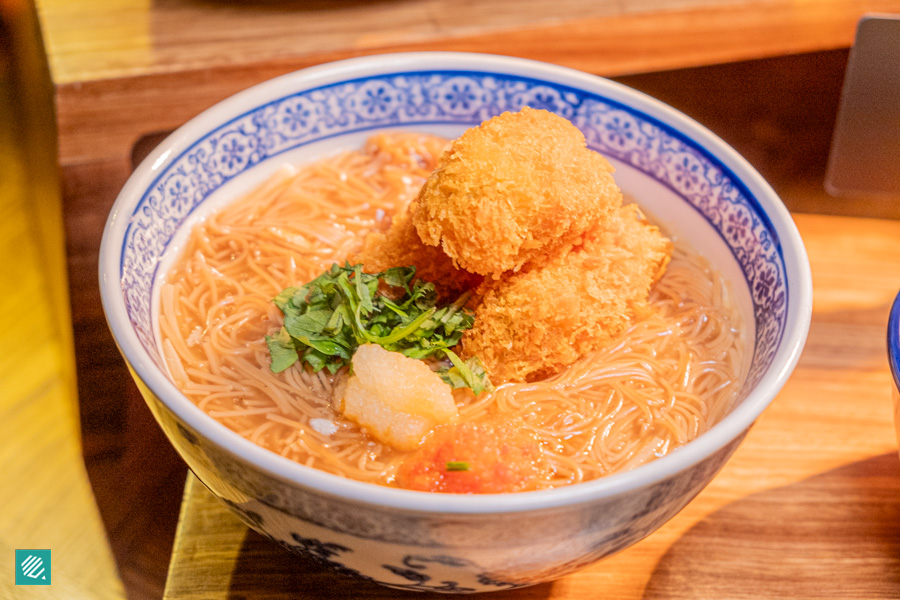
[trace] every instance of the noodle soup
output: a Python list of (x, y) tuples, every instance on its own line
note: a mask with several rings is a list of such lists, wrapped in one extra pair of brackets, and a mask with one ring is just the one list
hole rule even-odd
[[(256, 190), (217, 211), (195, 226), (159, 291), (162, 350), (171, 377), (182, 392), (210, 416), (256, 444), (298, 463), (353, 479), (390, 486), (398, 485), (397, 471), (409, 455), (377, 440), (334, 408), (334, 393), (347, 373), (314, 372), (297, 364), (280, 373), (272, 373), (265, 337), (280, 327), (282, 316), (271, 300), (286, 286), (305, 284), (334, 263), (340, 264), (360, 250), (367, 234), (384, 230), (415, 196), (433, 169), (448, 140), (432, 135), (393, 132), (372, 137), (362, 149), (344, 152), (297, 169), (287, 166)], [(651, 289), (650, 309), (605, 348), (585, 356), (560, 373), (538, 381), (506, 383), (477, 397), (469, 390), (453, 390), (461, 422), (520, 420), (529, 434), (538, 439), (550, 467), (532, 489), (545, 489), (586, 481), (633, 468), (679, 448), (710, 428), (729, 411), (739, 393), (747, 361), (739, 308), (723, 278), (689, 245), (677, 239), (666, 273)]]
[[(746, 161), (702, 126), (659, 102), (614, 83), (562, 67), (506, 57), (456, 53), (407, 53), (353, 59), (285, 75), (227, 99), (179, 128), (136, 169), (111, 210), (100, 251), (102, 304), (117, 344), (158, 424), (201, 482), (251, 528), (318, 564), (399, 589), (450, 592), (496, 591), (553, 580), (620, 551), (645, 538), (685, 507), (722, 470), (758, 417), (775, 398), (795, 366), (807, 334), (812, 306), (811, 277), (801, 238), (776, 194)], [(386, 451), (381, 459), (334, 446), (351, 432), (322, 399), (321, 392), (337, 382), (288, 370), (269, 382), (261, 336), (277, 330), (281, 313), (270, 302), (293, 268), (298, 281), (321, 272), (252, 246), (271, 261), (246, 279), (265, 282), (241, 300), (267, 323), (237, 314), (230, 264), (242, 254), (240, 241), (189, 240), (197, 225), (235, 228), (219, 218), (269, 177), (277, 174), (270, 191), (305, 169), (281, 165), (305, 165), (363, 145), (367, 136), (383, 131), (418, 131), (454, 138), (489, 117), (537, 103), (577, 125), (591, 149), (601, 152), (616, 167), (615, 182), (677, 241), (672, 268), (652, 292), (657, 299), (685, 253), (705, 256), (725, 285), (700, 286), (714, 298), (721, 292), (740, 316), (745, 348), (738, 396), (721, 404), (718, 423), (707, 406), (707, 430), (692, 441), (642, 465), (578, 484), (521, 493), (456, 494), (414, 492), (390, 482), (390, 453), (362, 436), (368, 451)], [(383, 206), (365, 185), (360, 199), (321, 228), (299, 232), (292, 242), (323, 250), (315, 264), (327, 266), (340, 240), (351, 255), (358, 240), (338, 237), (338, 219), (351, 237), (386, 227), (394, 201)], [(543, 448), (557, 466), (550, 476), (566, 479), (561, 453), (572, 443), (574, 459), (595, 449), (564, 421), (578, 416), (581, 389), (598, 405), (605, 392), (576, 377), (580, 364), (556, 376), (575, 385), (553, 396), (566, 403), (557, 423), (538, 409), (528, 418), (532, 428), (561, 425), (558, 446)], [(164, 283), (180, 285), (173, 268), (224, 286), (213, 292), (161, 291)], [(349, 464), (358, 469), (363, 455), (365, 468), (384, 462), (386, 486), (332, 474)], [(247, 439), (255, 434), (265, 442), (280, 425), (270, 406), (285, 406), (292, 442), (268, 448)], [(195, 268), (189, 265), (197, 250), (208, 246), (220, 254)], [(329, 445), (325, 456), (293, 454), (302, 445)], [(690, 376), (708, 376), (715, 368), (690, 360)], [(246, 372), (263, 377), (256, 385), (221, 376)], [(209, 330), (191, 315), (215, 307)], [(458, 399), (461, 413), (479, 409), (472, 397)], [(280, 216), (274, 226), (283, 238), (295, 233)], [(161, 312), (165, 301), (174, 311), (171, 327)], [(205, 408), (226, 413), (215, 419), (197, 405), (206, 399)], [(224, 396), (246, 391), (241, 406)], [(217, 349), (242, 346), (232, 359)], [(181, 350), (190, 360), (167, 365)], [(178, 334), (163, 344), (167, 326)], [(688, 318), (688, 331), (704, 322)], [(524, 394), (531, 385), (513, 384)], [(212, 375), (206, 361), (222, 371)]]

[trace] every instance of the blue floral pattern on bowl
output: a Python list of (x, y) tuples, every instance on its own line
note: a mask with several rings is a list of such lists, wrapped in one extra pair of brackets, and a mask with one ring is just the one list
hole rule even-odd
[(641, 170), (684, 198), (716, 228), (740, 264), (752, 295), (756, 328), (755, 355), (747, 381), (752, 387), (770, 365), (784, 331), (787, 311), (787, 281), (777, 233), (747, 189), (721, 162), (697, 144), (661, 122), (630, 107), (589, 92), (517, 76), (470, 72), (414, 72), (376, 76), (308, 90), (260, 106), (207, 133), (166, 167), (143, 196), (133, 214), (120, 267), (127, 311), (143, 346), (162, 369), (152, 324), (151, 293), (158, 263), (181, 223), (215, 190), (250, 167), (287, 151), (338, 135), (388, 127), (442, 124), (474, 125), (503, 112), (527, 106), (547, 109), (571, 120), (585, 134), (589, 147)]
[[(432, 530), (461, 526), (452, 516), (424, 516), (411, 525), (406, 516), (376, 509), (365, 515), (351, 505), (331, 501), (326, 509), (334, 516), (322, 520), (323, 499), (302, 491), (287, 498), (278, 498), (279, 507), (253, 498), (239, 503), (227, 499), (230, 489), (220, 487), (222, 479), (206, 472), (204, 468), (195, 469), (202, 480), (213, 482), (209, 487), (242, 521), (279, 545), (315, 563), (346, 576), (398, 589), (452, 593), (468, 593), (518, 588), (552, 580), (582, 568), (630, 546), (649, 535), (699, 493), (741, 442), (741, 437), (698, 465), (629, 497), (600, 500), (587, 511), (556, 511), (546, 514), (537, 514), (524, 525), (516, 515), (499, 515), (487, 518), (474, 527), (462, 526), (456, 550), (428, 539)], [(519, 543), (521, 539), (551, 539), (546, 546), (564, 549), (539, 551), (541, 565), (523, 572), (520, 562), (503, 555), (483, 557), (481, 561), (462, 556), (458, 547), (477, 547), (492, 543)], [(314, 505), (319, 512), (309, 510)]]
[[(748, 390), (769, 373), (776, 359), (781, 367), (793, 358), (779, 358), (781, 345), (795, 350), (797, 326), (788, 323), (788, 275), (778, 230), (791, 252), (803, 254), (797, 237), (776, 217), (777, 230), (766, 214), (773, 197), (758, 199), (717, 154), (666, 122), (628, 104), (628, 95), (597, 91), (613, 88), (588, 82), (582, 89), (570, 72), (560, 78), (572, 85), (540, 80), (538, 63), (461, 55), (440, 55), (439, 64), (470, 66), (459, 70), (427, 70), (436, 57), (429, 54), (408, 62), (402, 57), (357, 60), (362, 69), (341, 81), (310, 86), (303, 73), (245, 97), (225, 110), (199, 118), (161, 152), (119, 199), (123, 207), (109, 237), (116, 252), (102, 251), (104, 306), (113, 305), (111, 324), (123, 351), (138, 386), (164, 432), (200, 480), (244, 522), (282, 546), (347, 575), (403, 589), (449, 592), (495, 591), (552, 580), (619, 551), (646, 537), (678, 512), (714, 477), (739, 445), (755, 417), (735, 419), (712, 447), (690, 454), (691, 444), (678, 451), (692, 459), (679, 462), (677, 453), (618, 477), (618, 483), (604, 489), (605, 480), (564, 489), (550, 501), (539, 500), (520, 513), (499, 502), (496, 510), (447, 510), (443, 500), (408, 510), (401, 501), (369, 501), (387, 489), (355, 482), (324, 482), (329, 476), (294, 464), (276, 466), (273, 456), (215, 423), (171, 388), (154, 329), (153, 298), (160, 262), (185, 220), (227, 182), (282, 154), (348, 136), (394, 127), (427, 131), (442, 127), (461, 129), (526, 105), (549, 110), (571, 120), (585, 135), (589, 146), (656, 182), (681, 199), (715, 230), (734, 258), (747, 283), (755, 324), (754, 354), (746, 384)], [(426, 66), (390, 72), (391, 60)], [(799, 317), (808, 327), (808, 314), (802, 311), (806, 296), (799, 292)], [(641, 469), (657, 474), (623, 482)], [(750, 409), (765, 405), (772, 398), (765, 396)], [(668, 460), (675, 468), (653, 470)], [(804, 291), (804, 273), (794, 290)]]
[[(680, 511), (715, 475), (742, 442), (745, 432), (707, 458), (667, 478), (624, 495), (596, 499), (589, 505), (548, 509), (529, 513), (526, 520), (517, 512), (492, 515), (415, 514), (371, 505), (362, 510), (356, 501), (331, 497), (311, 490), (278, 482), (243, 463), (241, 459), (201, 439), (145, 388), (141, 388), (152, 411), (170, 439), (198, 477), (241, 521), (282, 547), (343, 575), (399, 589), (464, 593), (511, 589), (556, 579), (620, 551), (645, 538)], [(536, 547), (526, 541), (541, 540)]]

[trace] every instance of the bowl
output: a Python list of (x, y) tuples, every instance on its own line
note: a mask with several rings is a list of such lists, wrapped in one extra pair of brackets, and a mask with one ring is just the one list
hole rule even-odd
[(894, 416), (895, 428), (897, 432), (898, 440), (900, 442), (900, 292), (895, 298), (890, 312), (888, 324), (887, 338), (888, 358), (893, 380), (892, 391), (892, 396), (894, 411)]
[[(613, 82), (562, 67), (506, 57), (458, 53), (406, 53), (347, 60), (295, 72), (248, 89), (207, 110), (173, 133), (134, 171), (111, 210), (101, 245), (100, 272), (103, 304), (111, 330), (139, 389), (165, 434), (198, 478), (249, 526), (287, 548), (343, 573), (402, 589), (471, 592), (506, 589), (552, 580), (612, 554), (646, 537), (681, 510), (716, 475), (787, 380), (804, 345), (811, 316), (811, 278), (805, 249), (787, 210), (764, 179), (730, 147), (702, 126), (658, 101)], [(590, 146), (614, 162), (618, 184), (675, 234), (685, 237), (729, 279), (748, 330), (752, 357), (737, 404), (717, 425), (680, 449), (634, 470), (563, 488), (522, 493), (475, 496), (424, 493), (366, 484), (310, 469), (264, 450), (213, 420), (179, 392), (167, 375), (160, 349), (155, 311), (166, 258), (177, 251), (179, 235), (210, 211), (263, 181), (285, 162), (299, 163), (346, 148), (359, 147), (367, 136), (380, 129), (420, 130), (452, 137), (494, 115), (527, 105), (561, 114), (582, 129)]]

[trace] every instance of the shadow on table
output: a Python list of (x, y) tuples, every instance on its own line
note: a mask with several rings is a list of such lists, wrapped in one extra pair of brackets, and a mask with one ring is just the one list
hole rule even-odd
[[(428, 600), (433, 599), (446, 600), (450, 596), (445, 593), (394, 590), (374, 583), (339, 574), (306, 558), (281, 551), (273, 551), (273, 543), (268, 539), (248, 529), (233, 570), (227, 596), (229, 600), (331, 600), (347, 598), (360, 599), (392, 599), (403, 598)], [(477, 594), (478, 600), (543, 600), (550, 597), (553, 583), (549, 583), (521, 589)]]
[(794, 484), (755, 494), (726, 506), (696, 524), (675, 542), (658, 563), (645, 590), (644, 600), (661, 600), (705, 598), (725, 599), (764, 598), (772, 600), (811, 598), (822, 599), (837, 598), (900, 599), (900, 464), (897, 453), (889, 453), (831, 470)]

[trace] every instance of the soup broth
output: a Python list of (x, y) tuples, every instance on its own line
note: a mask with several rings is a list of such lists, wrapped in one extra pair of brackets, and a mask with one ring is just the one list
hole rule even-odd
[[(160, 291), (162, 348), (171, 377), (183, 393), (214, 419), (266, 449), (304, 465), (362, 481), (394, 486), (396, 470), (407, 454), (380, 442), (335, 410), (332, 395), (346, 373), (313, 372), (297, 363), (282, 373), (272, 373), (265, 336), (280, 328), (282, 315), (271, 299), (287, 286), (302, 284), (359, 251), (367, 233), (387, 230), (392, 216), (406, 207), (433, 170), (448, 140), (424, 134), (395, 133), (373, 136), (363, 149), (343, 153), (299, 169), (285, 167), (258, 189), (217, 212), (195, 227)], [(519, 419), (539, 440), (551, 468), (536, 488), (550, 488), (589, 480), (633, 468), (674, 450), (706, 431), (729, 411), (739, 390), (745, 356), (738, 311), (725, 281), (693, 250), (676, 239), (670, 264), (650, 293), (650, 307), (616, 340), (551, 377), (537, 382), (503, 384), (477, 397), (468, 389), (453, 390), (462, 422), (490, 419)]]

